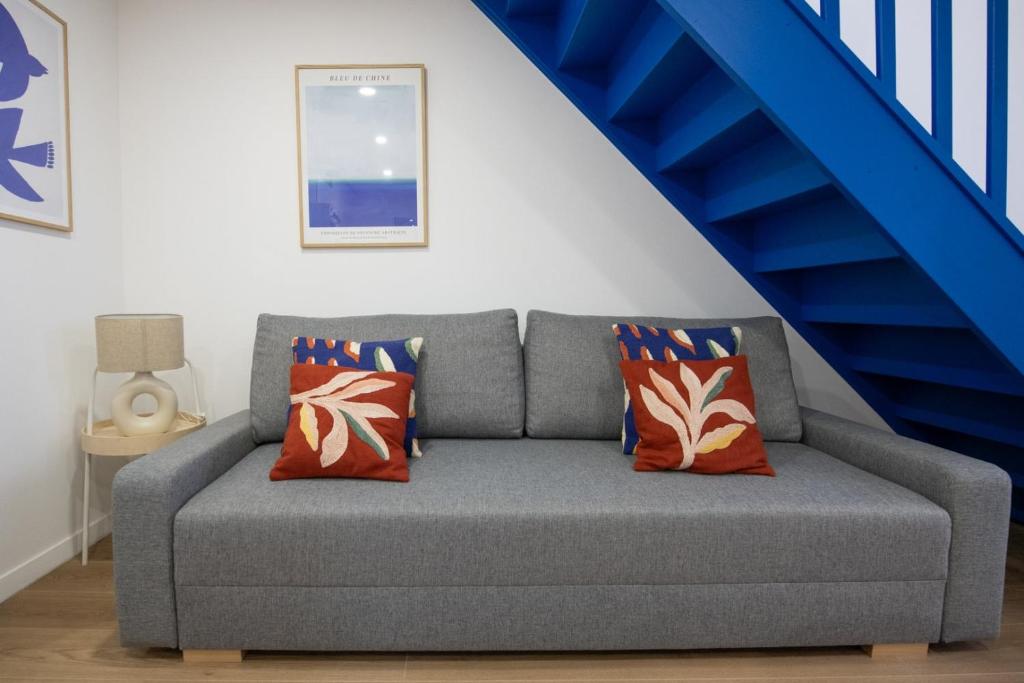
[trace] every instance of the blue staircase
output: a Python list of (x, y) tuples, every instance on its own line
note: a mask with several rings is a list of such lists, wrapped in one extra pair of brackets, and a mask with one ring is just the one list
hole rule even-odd
[(995, 463), (1008, 470), (1014, 482), (1014, 517), (1024, 519), (1024, 237), (1006, 217), (1006, 0), (990, 0), (989, 157), (988, 192), (980, 190), (951, 158), (948, 0), (934, 0), (934, 132), (926, 131), (895, 99), (891, 0), (878, 0), (878, 76), (869, 70), (839, 41), (837, 0), (823, 0), (821, 17), (801, 0), (473, 0), (493, 22), (898, 432)]

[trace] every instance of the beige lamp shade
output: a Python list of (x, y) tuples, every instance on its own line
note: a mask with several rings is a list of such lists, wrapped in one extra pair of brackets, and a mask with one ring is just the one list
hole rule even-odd
[(101, 372), (146, 372), (177, 369), (184, 365), (183, 331), (183, 317), (175, 314), (118, 314), (96, 316), (97, 365)]

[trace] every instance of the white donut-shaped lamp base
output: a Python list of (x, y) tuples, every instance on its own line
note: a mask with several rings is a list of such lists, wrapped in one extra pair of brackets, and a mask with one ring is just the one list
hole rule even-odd
[[(138, 372), (129, 380), (119, 387), (113, 398), (111, 410), (112, 421), (120, 433), (126, 436), (137, 436), (167, 432), (173, 423), (178, 411), (177, 397), (172, 387), (166, 382), (153, 376), (151, 372)], [(144, 394), (153, 396), (157, 404), (156, 410), (152, 414), (143, 416), (135, 413), (131, 405), (135, 398)]]

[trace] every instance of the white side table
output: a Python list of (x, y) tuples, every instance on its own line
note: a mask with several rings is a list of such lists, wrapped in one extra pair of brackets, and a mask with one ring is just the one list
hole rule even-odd
[(91, 431), (84, 428), (81, 435), (81, 447), (85, 455), (83, 489), (82, 565), (86, 565), (88, 560), (89, 511), (92, 456), (131, 458), (152, 452), (171, 443), (184, 436), (205, 426), (206, 422), (205, 417), (185, 412), (178, 412), (175, 421), (168, 432), (143, 436), (127, 437), (121, 435), (109, 419), (94, 424)]
[(83, 493), (82, 565), (86, 565), (88, 561), (89, 535), (89, 512), (92, 456), (131, 458), (150, 453), (171, 443), (206, 425), (205, 414), (201, 411), (195, 374), (187, 358), (185, 362), (191, 374), (195, 413), (179, 411), (168, 432), (138, 436), (122, 436), (111, 420), (93, 422), (96, 382), (99, 370), (94, 371), (92, 389), (86, 423), (82, 430), (80, 441), (84, 454)]

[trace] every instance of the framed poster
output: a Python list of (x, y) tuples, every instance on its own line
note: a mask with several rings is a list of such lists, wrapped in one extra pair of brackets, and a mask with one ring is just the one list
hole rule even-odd
[(70, 146), (67, 65), (67, 34), (66, 23), (35, 0), (1, 0), (0, 5), (0, 163), (0, 218), (71, 232), (73, 227), (71, 201)]
[(300, 65), (295, 68), (300, 210), (300, 238), (302, 247), (393, 247), (426, 246), (428, 242), (427, 219), (427, 191), (425, 73), (424, 65), (356, 65), (324, 66)]

